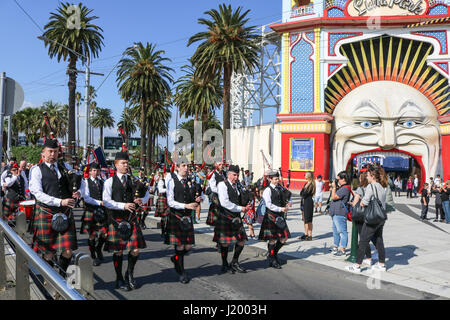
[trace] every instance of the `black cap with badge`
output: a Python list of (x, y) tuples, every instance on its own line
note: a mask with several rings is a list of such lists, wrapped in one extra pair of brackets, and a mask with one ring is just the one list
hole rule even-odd
[(56, 139), (52, 139), (48, 138), (49, 139), (45, 139), (44, 145), (44, 149), (45, 147), (54, 149), (56, 148), (59, 148), (58, 141)]
[(117, 152), (115, 155), (115, 160), (129, 160), (129, 156), (128, 153), (124, 152)]
[(230, 165), (228, 169), (229, 172), (233, 172), (239, 174), (240, 172), (239, 166), (235, 165)]

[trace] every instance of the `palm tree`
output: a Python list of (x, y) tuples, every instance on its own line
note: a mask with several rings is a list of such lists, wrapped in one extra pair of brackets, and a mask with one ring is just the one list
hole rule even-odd
[(128, 139), (132, 134), (136, 132), (137, 128), (135, 120), (136, 120), (132, 113), (132, 109), (129, 107), (125, 107), (123, 111), (122, 112), (120, 120), (118, 123), (118, 127), (123, 129), (126, 139), (125, 143), (128, 145)]
[[(198, 121), (200, 116), (202, 120), (202, 136), (206, 129), (208, 118), (211, 113), (215, 113), (215, 109), (220, 108), (223, 92), (218, 78), (209, 80), (204, 77), (200, 77), (195, 71), (194, 66), (185, 66), (181, 69), (185, 70), (185, 75), (180, 78), (177, 82), (176, 92), (174, 102), (179, 106), (180, 115), (187, 117), (194, 116), (194, 122)], [(202, 148), (204, 150), (207, 141), (203, 141)]]
[(15, 118), (17, 126), (17, 130), (24, 133), (26, 138), (26, 142), (35, 145), (40, 136), (40, 129), (42, 118), (42, 112), (40, 108), (34, 108), (28, 107), (23, 109), (12, 116)]
[(81, 103), (82, 97), (80, 92), (76, 92), (75, 94), (76, 108), (76, 140), (78, 145), (80, 141), (79, 134), (80, 136), (79, 125), (79, 118), (80, 116), (79, 111), (79, 107)]
[(112, 116), (112, 112), (110, 109), (106, 108), (101, 108), (97, 107), (95, 110), (95, 114), (94, 115), (91, 119), (91, 123), (92, 127), (101, 129), (100, 130), (100, 145), (103, 149), (103, 128), (112, 128), (114, 125), (114, 120)]
[(155, 149), (156, 141), (158, 136), (167, 136), (168, 132), (169, 122), (171, 117), (171, 113), (168, 106), (163, 106), (159, 104), (155, 104), (148, 110), (147, 115), (147, 129), (148, 139), (147, 152), (150, 160), (154, 160), (153, 156), (155, 153)]
[[(170, 88), (169, 83), (174, 82), (171, 73), (174, 70), (165, 64), (171, 61), (170, 59), (163, 57), (166, 51), (156, 50), (156, 45), (147, 43), (145, 47), (140, 41), (132, 47), (127, 48), (124, 53), (124, 57), (120, 60), (117, 73), (117, 80), (121, 96), (124, 101), (135, 105), (139, 105), (139, 121), (141, 137), (141, 145), (142, 155), (145, 156), (146, 136), (147, 131), (146, 122), (146, 116), (148, 108), (156, 101), (163, 101), (170, 93)], [(141, 157), (141, 166), (146, 167), (145, 161)]]
[(242, 7), (238, 7), (234, 12), (230, 5), (219, 5), (219, 11), (213, 9), (203, 13), (210, 16), (212, 20), (202, 19), (198, 19), (198, 23), (207, 27), (207, 31), (197, 33), (189, 39), (188, 46), (195, 42), (202, 41), (193, 55), (192, 60), (197, 68), (199, 75), (211, 79), (214, 75), (223, 76), (223, 125), (225, 133), (223, 137), (224, 146), (226, 146), (226, 130), (230, 128), (230, 101), (231, 77), (233, 72), (241, 72), (245, 69), (251, 70), (257, 65), (259, 48), (258, 50), (257, 41), (261, 37), (255, 33), (256, 27), (246, 27), (245, 25), (248, 21), (246, 17), (250, 10), (248, 10), (241, 14)]
[(68, 140), (73, 141), (76, 139), (75, 134), (75, 98), (77, 74), (75, 70), (78, 57), (74, 52), (86, 57), (97, 57), (103, 45), (103, 30), (98, 26), (91, 23), (99, 17), (89, 15), (94, 11), (79, 3), (80, 13), (79, 17), (80, 24), (80, 28), (68, 28), (68, 21), (72, 21), (73, 11), (69, 7), (73, 6), (67, 2), (60, 4), (56, 11), (50, 14), (49, 23), (43, 27), (45, 31), (43, 35), (45, 46), (48, 47), (48, 53), (51, 58), (57, 57), (58, 62), (62, 60), (69, 62), (68, 67), (69, 80), (68, 85), (69, 91), (68, 106), (69, 104)]
[(68, 118), (67, 114), (68, 106), (59, 104), (54, 102), (50, 100), (43, 103), (41, 107), (41, 113), (39, 129), (41, 138), (50, 136), (50, 132), (48, 128), (42, 115), (43, 112), (46, 112), (48, 117), (49, 123), (53, 130), (53, 134), (57, 137), (63, 138), (67, 134), (68, 128)]

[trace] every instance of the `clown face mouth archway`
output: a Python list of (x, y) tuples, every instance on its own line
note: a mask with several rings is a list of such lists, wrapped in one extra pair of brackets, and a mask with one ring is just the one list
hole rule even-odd
[(440, 153), (440, 137), (438, 116), (447, 112), (449, 108), (447, 105), (449, 92), (448, 80), (431, 67), (426, 65), (426, 59), (432, 50), (432, 45), (424, 42), (387, 36), (382, 36), (377, 38), (343, 45), (339, 50), (348, 60), (348, 64), (331, 78), (325, 91), (327, 112), (333, 114), (334, 118), (330, 140), (332, 148), (332, 169), (335, 174), (346, 169), (356, 155), (373, 154), (390, 154), (413, 158), (420, 167), (421, 181), (434, 176), (438, 168)]

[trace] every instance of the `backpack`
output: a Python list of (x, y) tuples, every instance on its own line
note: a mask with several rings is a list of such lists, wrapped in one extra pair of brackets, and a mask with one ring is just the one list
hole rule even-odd
[[(341, 204), (342, 204), (347, 215), (347, 217), (348, 221), (352, 221), (352, 218), (351, 218), (353, 207), (348, 203), (344, 203), (343, 199), (341, 199)], [(343, 186), (346, 187), (350, 192), (352, 196), (353, 199), (354, 195), (351, 189), (348, 185)], [(349, 200), (348, 202), (350, 202), (350, 197)]]

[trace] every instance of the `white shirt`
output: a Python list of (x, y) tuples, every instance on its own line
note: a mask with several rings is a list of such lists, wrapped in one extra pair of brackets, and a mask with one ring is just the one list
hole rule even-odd
[[(229, 200), (227, 184), (226, 186), (225, 181), (220, 181), (217, 186), (218, 194), (219, 201), (221, 206), (227, 209), (232, 212), (241, 212), (242, 210), (242, 206), (239, 206), (233, 203)], [(236, 190), (239, 195), (239, 192), (237, 188), (236, 186)], [(233, 184), (228, 180), (231, 186)]]
[(271, 183), (270, 186), (271, 188), (270, 188), (269, 187), (265, 188), (265, 189), (262, 196), (265, 202), (266, 208), (274, 212), (282, 212), (282, 207), (277, 206), (272, 203), (271, 194), (272, 196), (272, 190), (270, 189), (273, 188), (277, 187)]
[(419, 179), (418, 178), (414, 178), (414, 187), (418, 187), (419, 181)]
[[(42, 183), (42, 174), (41, 170), (39, 166), (34, 166), (30, 172), (30, 177), (29, 188), (31, 193), (33, 194), (37, 201), (41, 202), (49, 206), (60, 207), (62, 199), (54, 197), (48, 195), (43, 192)], [(61, 177), (61, 173), (60, 173), (57, 165), (55, 162), (55, 169), (57, 173), (58, 179)], [(71, 167), (66, 163), (64, 163), (66, 168), (71, 171)], [(51, 163), (43, 162), (50, 168)]]
[[(103, 203), (106, 208), (113, 210), (125, 210), (125, 207), (126, 203), (121, 202), (117, 202), (113, 200), (112, 199), (112, 189), (113, 177), (110, 177), (105, 181), (103, 191), (102, 197), (103, 199)], [(142, 203), (147, 203), (149, 199), (150, 195), (148, 191), (146, 191), (144, 198), (141, 198)], [(124, 176), (124, 174), (117, 172), (116, 174), (120, 181), (122, 181), (122, 176)], [(127, 180), (131, 178), (130, 177), (126, 175), (125, 174)]]
[(158, 192), (159, 194), (166, 193), (167, 189), (168, 188), (164, 188), (164, 181), (165, 183), (164, 179), (159, 179), (157, 187), (158, 188)]
[(216, 173), (223, 176), (224, 175), (220, 172), (216, 171), (212, 174), (212, 176), (209, 181), (209, 184), (208, 184), (211, 189), (212, 192), (217, 193), (218, 193), (218, 185), (215, 177)]
[(439, 178), (435, 178), (434, 181), (435, 186), (438, 188), (441, 186), (441, 179)]
[[(83, 179), (81, 184), (80, 191), (81, 195), (86, 203), (91, 204), (89, 205), (100, 206), (101, 204), (101, 200), (97, 200), (91, 197), (90, 198), (90, 193), (89, 188), (88, 181), (87, 179)], [(91, 179), (94, 183), (96, 179), (93, 179), (92, 177), (88, 178)]]
[[(179, 210), (181, 210), (185, 209), (185, 205), (186, 204), (175, 201), (174, 196), (174, 189), (175, 183), (174, 181), (171, 177), (168, 182), (166, 181), (167, 191), (166, 189), (167, 195), (167, 202), (169, 207)], [(186, 178), (182, 178), (177, 172), (176, 174), (179, 181), (183, 179), (187, 179), (187, 175)]]
[(323, 193), (323, 188), (324, 182), (323, 180), (319, 182), (318, 180), (315, 181), (316, 185), (316, 190), (315, 195), (318, 196), (322, 195)]

